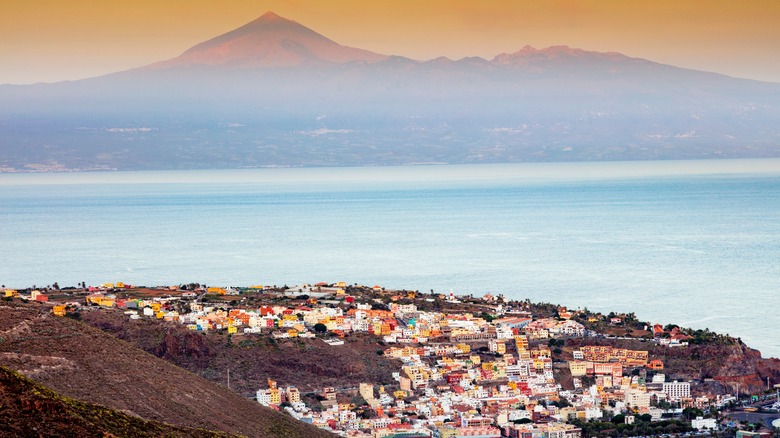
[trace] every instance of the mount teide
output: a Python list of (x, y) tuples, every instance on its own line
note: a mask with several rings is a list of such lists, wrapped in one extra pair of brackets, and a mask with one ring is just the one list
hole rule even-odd
[(322, 65), (352, 62), (376, 62), (388, 57), (360, 49), (345, 47), (293, 21), (285, 19), (272, 12), (268, 12), (259, 18), (235, 30), (194, 46), (177, 58), (152, 65), (146, 68), (157, 69), (203, 65), (239, 68), (290, 67), (305, 65)]
[(597, 53), (562, 46), (538, 50), (529, 47), (491, 59), (473, 58), (419, 61), (343, 46), (295, 22), (269, 12), (251, 23), (195, 46), (174, 59), (115, 74), (73, 82), (0, 87), (0, 168), (5, 171), (48, 170), (205, 168), (394, 164), (762, 157), (780, 156), (780, 84), (763, 83), (673, 67), (614, 53)]

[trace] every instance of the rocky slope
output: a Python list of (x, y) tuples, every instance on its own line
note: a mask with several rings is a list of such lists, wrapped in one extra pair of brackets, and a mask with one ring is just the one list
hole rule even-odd
[(378, 337), (353, 335), (346, 339), (346, 344), (342, 346), (329, 346), (319, 339), (271, 340), (268, 335), (229, 335), (219, 332), (206, 334), (189, 330), (179, 324), (148, 320), (130, 320), (119, 312), (100, 311), (96, 312), (84, 312), (81, 317), (84, 322), (127, 341), (148, 352), (211, 380), (227, 384), (227, 370), (230, 369), (231, 388), (246, 396), (253, 396), (257, 389), (265, 387), (267, 377), (277, 380), (280, 385), (295, 385), (302, 391), (320, 391), (323, 386), (344, 387), (356, 387), (359, 382), (370, 382), (376, 384), (388, 384), (393, 382), (391, 373), (399, 370), (399, 363), (379, 355), (377, 351), (386, 348), (378, 344)]

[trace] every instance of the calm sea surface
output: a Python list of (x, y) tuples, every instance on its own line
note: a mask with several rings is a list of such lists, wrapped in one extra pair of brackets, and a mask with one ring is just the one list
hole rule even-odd
[(780, 356), (780, 160), (726, 160), (690, 162), (547, 164), (212, 171), (0, 175), (0, 282), (10, 287), (42, 286), (58, 282), (61, 286), (121, 281), (139, 286), (195, 282), (217, 285), (288, 284), (343, 281), (396, 288), (480, 294), (488, 292), (603, 311), (633, 311), (642, 319), (715, 330), (737, 336), (766, 355)]

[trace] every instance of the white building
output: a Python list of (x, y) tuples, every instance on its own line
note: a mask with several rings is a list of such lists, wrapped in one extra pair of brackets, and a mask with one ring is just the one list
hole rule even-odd
[(265, 390), (258, 390), (256, 394), (256, 398), (259, 403), (265, 406), (271, 405), (270, 404), (270, 393)]
[(514, 337), (514, 333), (512, 332), (512, 328), (509, 326), (500, 326), (496, 327), (496, 335), (497, 339), (513, 339)]
[(697, 430), (702, 430), (706, 429), (713, 430), (717, 429), (717, 421), (713, 418), (704, 419), (703, 417), (698, 417), (690, 422), (692, 427)]
[(670, 400), (674, 401), (678, 401), (682, 399), (689, 398), (691, 394), (690, 389), (690, 382), (682, 382), (676, 381), (674, 382), (667, 382), (663, 383), (663, 387), (662, 391), (667, 395)]

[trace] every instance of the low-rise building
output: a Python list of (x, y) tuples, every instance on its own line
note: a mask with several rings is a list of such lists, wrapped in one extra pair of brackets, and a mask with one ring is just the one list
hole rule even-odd
[(717, 424), (716, 419), (712, 418), (708, 418), (706, 419), (700, 416), (690, 422), (693, 429), (700, 430), (713, 430), (717, 429)]

